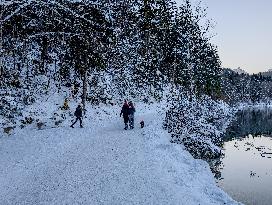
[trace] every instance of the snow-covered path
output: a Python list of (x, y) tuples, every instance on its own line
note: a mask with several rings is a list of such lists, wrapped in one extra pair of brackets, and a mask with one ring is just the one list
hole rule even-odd
[[(60, 128), (40, 130), (33, 130), (25, 129), (15, 135), (0, 138), (0, 204), (88, 204), (92, 205), (101, 204), (203, 204), (237, 204), (217, 187), (207, 164), (201, 160), (195, 160), (179, 145), (169, 143), (168, 133), (161, 128), (162, 118), (161, 114), (156, 112), (156, 108), (143, 108), (137, 111), (136, 120), (136, 129), (124, 131), (122, 121), (118, 115), (118, 111), (112, 112), (104, 109), (104, 114), (95, 111), (89, 116), (96, 120), (90, 121), (85, 120), (85, 129), (78, 128), (72, 129), (68, 125)], [(145, 119), (146, 127), (142, 129), (137, 125), (140, 118)]]

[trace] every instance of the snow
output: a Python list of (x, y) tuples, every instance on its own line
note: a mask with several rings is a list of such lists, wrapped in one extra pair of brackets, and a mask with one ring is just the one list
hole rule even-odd
[[(47, 127), (43, 130), (37, 130), (30, 126), (18, 131), (14, 135), (0, 137), (0, 194), (1, 204), (90, 204), (94, 205), (99, 204), (199, 204), (239, 204), (233, 200), (217, 186), (207, 163), (202, 160), (196, 160), (180, 145), (170, 143), (170, 135), (162, 127), (164, 113), (162, 105), (158, 104), (148, 105), (136, 102), (135, 129), (131, 130), (123, 130), (123, 122), (119, 115), (121, 105), (93, 107), (88, 107), (87, 118), (84, 118), (84, 126), (82, 130), (77, 123), (74, 129), (69, 127), (70, 121), (66, 119), (62, 127), (54, 128)], [(145, 120), (145, 126), (142, 130), (139, 124), (141, 120)], [(74, 104), (71, 109), (76, 109)]]
[(237, 106), (233, 109), (235, 109), (235, 113), (236, 112), (248, 109), (261, 110), (267, 109), (272, 107), (272, 106), (271, 102), (258, 102), (254, 103), (241, 103), (237, 104)]

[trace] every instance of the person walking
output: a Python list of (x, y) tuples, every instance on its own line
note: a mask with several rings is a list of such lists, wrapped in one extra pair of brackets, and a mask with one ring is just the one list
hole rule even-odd
[(127, 102), (127, 100), (125, 100), (123, 105), (122, 108), (120, 115), (120, 118), (123, 114), (124, 124), (125, 122), (125, 128), (123, 129), (127, 130), (128, 128), (128, 123), (129, 119), (128, 114), (129, 106)]
[(134, 127), (134, 115), (135, 111), (136, 111), (134, 106), (132, 102), (130, 101), (128, 105), (129, 105), (128, 112), (129, 123), (130, 129), (133, 129)]
[(74, 114), (76, 118), (75, 122), (69, 127), (75, 128), (74, 127), (74, 125), (79, 119), (80, 123), (80, 127), (83, 128), (82, 123), (82, 107), (79, 105), (78, 105)]

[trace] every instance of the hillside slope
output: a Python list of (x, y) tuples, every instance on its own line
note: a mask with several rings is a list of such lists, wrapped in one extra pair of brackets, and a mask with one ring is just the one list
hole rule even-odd
[[(137, 111), (135, 116), (136, 126), (134, 130), (123, 130), (123, 123), (119, 115), (119, 107), (89, 108), (88, 118), (84, 119), (84, 128), (70, 128), (68, 122), (61, 127), (38, 130), (27, 128), (20, 131), (13, 135), (0, 137), (0, 194), (1, 204), (95, 204), (200, 204), (238, 204), (216, 186), (213, 176), (209, 169), (208, 164), (201, 160), (196, 160), (180, 145), (170, 143), (168, 133), (161, 128), (163, 116), (158, 105), (146, 106), (140, 104), (136, 106)], [(144, 119), (146, 125), (142, 130), (139, 125), (139, 119)]]

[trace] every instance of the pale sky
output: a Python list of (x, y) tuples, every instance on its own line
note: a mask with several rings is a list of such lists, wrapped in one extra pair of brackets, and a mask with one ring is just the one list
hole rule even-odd
[[(250, 73), (256, 73), (272, 69), (272, 0), (202, 0), (202, 5), (207, 7), (207, 17), (215, 22), (215, 28), (210, 32), (217, 35), (212, 38), (211, 42), (218, 46), (219, 55), (222, 62), (222, 67), (233, 68), (237, 68), (239, 67)], [(177, 4), (183, 1), (181, 0), (176, 0)]]

